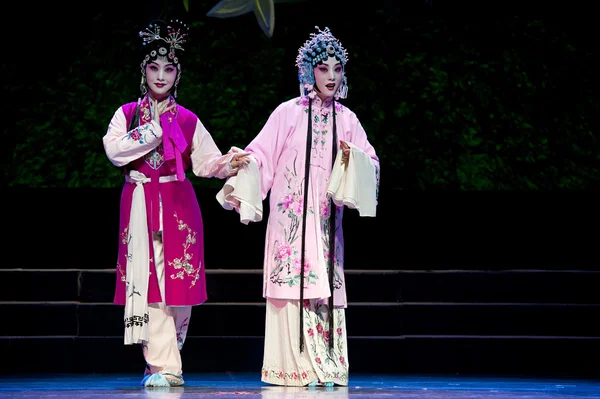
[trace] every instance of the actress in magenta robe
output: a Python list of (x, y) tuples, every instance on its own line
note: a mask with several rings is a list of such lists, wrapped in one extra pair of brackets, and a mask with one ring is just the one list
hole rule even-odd
[(117, 109), (103, 138), (104, 149), (109, 160), (124, 171), (125, 181), (121, 196), (116, 283), (114, 303), (124, 306), (124, 344), (141, 344), (147, 367), (141, 384), (147, 386), (171, 386), (184, 385), (180, 352), (184, 343), (191, 316), (191, 306), (201, 304), (207, 300), (204, 255), (204, 235), (201, 211), (192, 185), (184, 173), (189, 169), (198, 177), (222, 179), (234, 175), (245, 158), (238, 154), (222, 154), (205, 127), (197, 116), (177, 102), (177, 91), (182, 71), (181, 59), (189, 37), (189, 27), (177, 20), (168, 22), (155, 21), (139, 33), (143, 46), (141, 96), (138, 101), (125, 104)]

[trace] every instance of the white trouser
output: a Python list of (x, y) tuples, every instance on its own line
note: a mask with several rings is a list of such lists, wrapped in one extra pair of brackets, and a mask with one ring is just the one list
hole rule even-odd
[(186, 337), (191, 315), (191, 306), (166, 306), (164, 302), (165, 296), (165, 285), (164, 252), (161, 233), (154, 233), (153, 240), (155, 266), (163, 303), (149, 304), (149, 339), (142, 345), (144, 357), (147, 364), (146, 374), (159, 372), (170, 373), (178, 376), (182, 376), (182, 362), (180, 353)]

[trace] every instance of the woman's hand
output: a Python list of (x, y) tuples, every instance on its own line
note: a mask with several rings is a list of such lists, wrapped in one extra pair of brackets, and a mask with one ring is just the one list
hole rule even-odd
[(248, 164), (250, 161), (248, 157), (251, 153), (241, 152), (234, 152), (235, 155), (231, 158), (230, 162), (231, 168), (235, 169), (239, 168), (241, 165)]
[(340, 147), (343, 152), (341, 161), (344, 166), (347, 167), (347, 164), (348, 166), (350, 152), (351, 150), (348, 144), (344, 141), (340, 140)]
[(169, 102), (167, 101), (163, 101), (163, 102), (159, 104), (157, 100), (151, 99), (150, 98), (152, 108), (153, 110), (153, 117), (154, 121), (160, 124), (160, 116), (174, 108), (177, 104), (174, 104), (169, 107), (167, 107), (167, 106)]

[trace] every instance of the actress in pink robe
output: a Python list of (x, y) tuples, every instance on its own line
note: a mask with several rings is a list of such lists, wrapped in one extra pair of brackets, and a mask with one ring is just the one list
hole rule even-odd
[(125, 181), (121, 196), (118, 253), (114, 302), (125, 307), (125, 344), (141, 344), (147, 366), (142, 384), (146, 386), (173, 386), (184, 385), (180, 352), (183, 346), (191, 316), (191, 306), (201, 304), (207, 300), (205, 272), (202, 217), (193, 186), (184, 174), (190, 167), (195, 176), (224, 178), (234, 175), (244, 158), (235, 154), (222, 155), (209, 133), (196, 115), (176, 102), (177, 87), (181, 76), (180, 56), (188, 36), (188, 27), (178, 21), (154, 21), (140, 35), (145, 45), (142, 66), (142, 96), (138, 101), (123, 105), (115, 112), (103, 141), (107, 157), (115, 165), (124, 169)]
[(344, 69), (347, 59), (346, 50), (327, 28), (315, 34), (299, 50), (297, 61), (302, 95), (284, 102), (275, 109), (258, 135), (244, 150), (258, 163), (263, 200), (270, 191), (270, 203), (264, 254), (263, 294), (267, 301), (264, 357), (261, 380), (270, 384), (294, 386), (313, 385), (348, 385), (348, 360), (345, 322), (346, 290), (344, 275), (344, 241), (342, 229), (343, 206), (333, 204), (327, 193), (337, 151), (344, 151), (340, 161), (347, 167), (352, 151), (368, 160), (367, 166), (357, 174), (373, 182), (372, 187), (377, 190), (379, 183), (379, 160), (356, 114), (339, 102), (337, 98), (345, 98), (348, 90)]

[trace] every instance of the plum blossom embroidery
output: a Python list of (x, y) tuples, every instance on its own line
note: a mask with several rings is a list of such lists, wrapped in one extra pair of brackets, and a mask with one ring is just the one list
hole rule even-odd
[(176, 219), (178, 224), (178, 230), (180, 231), (187, 230), (187, 236), (185, 242), (182, 244), (184, 249), (183, 252), (183, 256), (179, 258), (175, 258), (171, 261), (168, 261), (168, 265), (174, 268), (177, 272), (170, 275), (170, 279), (179, 279), (184, 280), (185, 276), (193, 278), (190, 284), (190, 287), (194, 286), (199, 278), (199, 273), (202, 266), (199, 261), (198, 267), (194, 268), (193, 264), (190, 262), (194, 254), (187, 252), (190, 246), (196, 243), (196, 236), (197, 232), (193, 231), (188, 225), (178, 218), (177, 213), (173, 214)]
[(126, 245), (129, 243), (129, 239), (128, 230), (129, 230), (128, 226), (126, 226), (120, 235), (122, 244)]
[(126, 282), (126, 274), (122, 267), (118, 262), (116, 266), (118, 273), (119, 271), (120, 277), (120, 281), (122, 282)]

